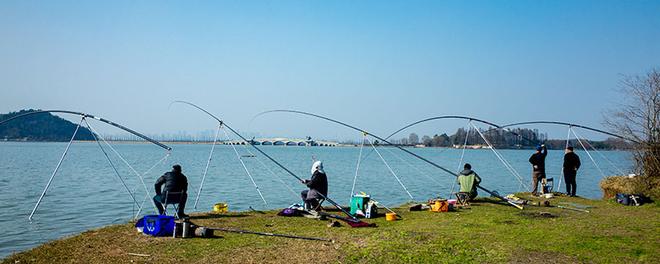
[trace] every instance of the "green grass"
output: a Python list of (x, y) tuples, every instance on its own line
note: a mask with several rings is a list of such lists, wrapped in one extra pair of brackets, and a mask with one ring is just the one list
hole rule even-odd
[[(222, 238), (192, 239), (155, 238), (137, 233), (131, 224), (117, 225), (84, 232), (79, 235), (48, 243), (28, 251), (16, 254), (4, 259), (2, 263), (117, 263), (138, 262), (161, 263), (262, 263), (266, 262), (289, 263), (356, 263), (578, 263), (657, 263), (660, 258), (660, 206), (653, 204), (636, 207), (625, 207), (612, 202), (562, 197), (551, 199), (553, 206), (563, 201), (592, 206), (590, 214), (551, 207), (528, 206), (522, 211), (512, 207), (487, 201), (472, 204), (471, 208), (446, 213), (410, 212), (403, 208), (398, 210), (404, 220), (388, 222), (381, 218), (366, 220), (377, 224), (376, 228), (351, 228), (344, 224), (338, 228), (326, 227), (327, 222), (300, 217), (277, 217), (274, 211), (261, 214), (253, 212), (231, 213), (225, 215), (205, 214), (193, 216), (192, 221), (203, 226), (231, 227), (265, 232), (282, 233), (335, 239), (336, 243), (299, 240), (220, 232), (215, 233)], [(555, 217), (542, 217), (539, 212), (549, 212)], [(146, 254), (150, 256), (132, 256), (127, 253)]]

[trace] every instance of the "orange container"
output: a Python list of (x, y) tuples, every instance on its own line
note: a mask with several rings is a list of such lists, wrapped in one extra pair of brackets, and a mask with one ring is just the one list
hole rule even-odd
[(397, 219), (397, 215), (396, 213), (388, 212), (390, 213), (386, 213), (386, 220), (389, 221), (396, 221)]
[(448, 212), (449, 202), (448, 204), (447, 200), (435, 200), (435, 201), (431, 203), (431, 207), (430, 210), (434, 212)]

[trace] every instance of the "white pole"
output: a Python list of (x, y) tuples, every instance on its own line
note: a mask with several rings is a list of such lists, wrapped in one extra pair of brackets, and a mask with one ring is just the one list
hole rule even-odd
[(372, 141), (368, 141), (371, 145), (374, 150), (378, 155), (389, 170), (398, 182), (403, 188), (410, 198), (414, 201), (414, 199), (410, 192), (409, 192), (407, 188), (402, 182), (393, 170), (385, 160), (378, 150), (376, 148), (373, 143), (370, 142)]
[(357, 176), (358, 178), (358, 173), (360, 166), (362, 155), (362, 154), (364, 143), (366, 139), (366, 135), (363, 134), (363, 136), (361, 144), (359, 151), (359, 155), (358, 158), (355, 172), (352, 187), (350, 197), (353, 197), (356, 184)]
[[(564, 179), (563, 166), (562, 167), (561, 174), (557, 188), (557, 191), (560, 192), (560, 190), (563, 177)], [(565, 148), (568, 148), (570, 139), (571, 130), (572, 126), (569, 126), (568, 133), (567, 137), (566, 144)]]
[[(237, 150), (235, 146), (235, 145), (232, 144), (232, 147), (236, 155), (244, 169), (247, 175), (253, 184), (253, 185), (261, 198), (265, 205), (268, 206), (268, 205), (258, 186), (254, 180), (251, 174), (247, 168), (245, 164)], [(223, 131), (225, 134), (228, 139), (229, 137), (229, 135), (225, 129), (223, 129)]]
[(82, 123), (85, 119), (85, 117), (83, 116), (77, 126), (60, 159), (57, 164), (57, 165), (55, 169), (51, 175), (43, 191), (33, 209), (28, 218), (30, 222), (31, 221), (33, 216), (45, 195), (60, 167), (63, 161), (66, 156), (71, 145)]
[(214, 138), (212, 146), (204, 171), (201, 183), (198, 190), (194, 205), (194, 209), (197, 209), (198, 201), (201, 194), (201, 193), (205, 179), (207, 175), (208, 169), (211, 162), (214, 151), (219, 133), (221, 128), (221, 124), (220, 124), (217, 129)]

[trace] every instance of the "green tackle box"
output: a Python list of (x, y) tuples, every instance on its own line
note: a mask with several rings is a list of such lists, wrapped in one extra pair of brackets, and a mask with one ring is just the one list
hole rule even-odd
[(370, 199), (370, 195), (364, 195), (356, 194), (351, 197), (350, 206), (350, 213), (351, 215), (356, 216), (357, 212), (360, 211), (364, 217), (365, 211)]

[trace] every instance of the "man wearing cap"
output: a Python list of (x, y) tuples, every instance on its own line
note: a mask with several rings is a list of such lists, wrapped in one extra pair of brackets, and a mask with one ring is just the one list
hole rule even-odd
[(533, 182), (532, 192), (533, 196), (538, 194), (537, 190), (538, 186), (538, 183), (546, 178), (545, 169), (545, 159), (547, 155), (547, 147), (543, 144), (536, 147), (536, 151), (529, 159), (529, 161), (532, 165), (533, 170), (532, 175), (532, 184)]
[[(188, 216), (184, 214), (185, 205), (187, 200), (187, 190), (188, 186), (187, 177), (182, 172), (181, 165), (174, 165), (172, 171), (166, 173), (157, 179), (155, 186), (156, 196), (152, 197), (160, 215), (164, 214), (163, 204), (167, 195), (167, 203), (178, 203), (178, 210), (177, 214), (180, 219)], [(169, 195), (173, 193), (180, 195)], [(161, 191), (162, 184), (164, 186)]]
[(572, 146), (568, 146), (565, 151), (564, 159), (563, 164), (563, 172), (565, 181), (566, 189), (566, 194), (572, 196), (572, 197), (576, 196), (576, 177), (577, 171), (581, 164), (580, 159), (578, 155), (574, 153), (574, 150)]

